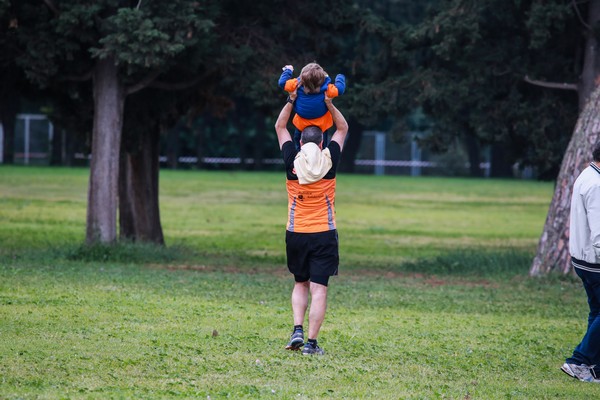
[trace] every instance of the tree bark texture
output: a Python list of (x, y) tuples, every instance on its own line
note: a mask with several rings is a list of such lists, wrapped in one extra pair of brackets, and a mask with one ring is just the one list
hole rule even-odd
[(588, 164), (593, 159), (591, 155), (594, 145), (600, 141), (600, 88), (597, 88), (590, 97), (584, 109), (580, 115), (574, 132), (570, 141), (563, 159), (557, 180), (554, 194), (549, 209), (543, 231), (538, 245), (538, 249), (530, 270), (530, 275), (534, 276), (557, 271), (567, 274), (570, 270), (568, 245), (570, 204), (573, 183), (579, 174)]
[(92, 149), (88, 195), (86, 240), (87, 244), (100, 243), (113, 243), (116, 239), (116, 229), (118, 198), (119, 157), (125, 95), (123, 87), (118, 77), (118, 69), (113, 58), (109, 57), (98, 61), (95, 67), (93, 77), (94, 113)]
[(137, 138), (135, 149), (128, 149), (124, 146), (121, 150), (119, 177), (119, 215), (120, 237), (134, 241), (164, 244), (164, 240), (159, 211), (159, 148), (160, 128), (158, 124), (154, 128)]

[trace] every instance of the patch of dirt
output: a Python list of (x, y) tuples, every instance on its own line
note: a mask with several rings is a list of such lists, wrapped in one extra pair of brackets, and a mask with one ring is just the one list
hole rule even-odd
[(480, 279), (476, 280), (458, 277), (440, 277), (436, 275), (430, 275), (422, 273), (408, 272), (384, 271), (373, 269), (368, 270), (353, 270), (343, 274), (344, 276), (348, 276), (352, 279), (356, 279), (363, 276), (376, 277), (383, 277), (387, 279), (400, 279), (418, 281), (430, 286), (440, 286), (453, 285), (473, 287), (488, 287), (493, 288), (498, 287), (498, 284), (484, 279)]

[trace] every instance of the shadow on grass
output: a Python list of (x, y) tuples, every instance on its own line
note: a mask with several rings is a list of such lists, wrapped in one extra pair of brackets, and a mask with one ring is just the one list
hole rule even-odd
[[(27, 251), (7, 252), (0, 251), (0, 258), (7, 264), (33, 263), (38, 264), (46, 263), (53, 264), (61, 260), (79, 263), (152, 264), (192, 269), (196, 267), (203, 270), (211, 269), (240, 273), (272, 272), (274, 270), (285, 270), (285, 260), (281, 256), (265, 255), (250, 255), (234, 251), (205, 251), (180, 244), (162, 246), (149, 243), (139, 243), (122, 241), (111, 245), (106, 244), (59, 246)], [(404, 273), (466, 278), (497, 278), (502, 280), (520, 277), (529, 281), (531, 285), (567, 282), (579, 282), (573, 274), (553, 273), (529, 279), (529, 270), (534, 254), (530, 251), (518, 249), (456, 249), (431, 256), (404, 262), (393, 266), (381, 266), (381, 270), (400, 274)], [(366, 270), (359, 268), (348, 268), (345, 272), (362, 274)], [(373, 263), (367, 271), (373, 272), (379, 268)]]
[(192, 250), (183, 246), (163, 246), (147, 243), (122, 242), (112, 244), (97, 244), (91, 245), (79, 244), (56, 246), (50, 246), (46, 248), (26, 249), (7, 251), (0, 251), (0, 257), (8, 263), (16, 262), (54, 263), (61, 260), (79, 262), (90, 262), (131, 264), (172, 263), (193, 258), (195, 254)]
[(0, 260), (8, 264), (34, 263), (39, 264), (48, 263), (52, 264), (62, 261), (81, 263), (99, 263), (151, 265), (174, 265), (191, 266), (198, 265), (218, 269), (230, 269), (234, 267), (241, 272), (266, 268), (271, 270), (275, 265), (280, 266), (285, 262), (279, 257), (268, 255), (249, 255), (242, 252), (233, 250), (229, 251), (210, 250), (191, 247), (184, 244), (172, 244), (168, 246), (128, 241), (120, 241), (113, 244), (95, 244), (91, 245), (79, 244), (52, 246), (42, 248), (11, 250), (0, 250)]
[(150, 243), (137, 243), (124, 241), (109, 245), (103, 244), (83, 245), (67, 250), (63, 257), (71, 261), (95, 262), (131, 263), (136, 264), (159, 263), (170, 263), (190, 258), (193, 255), (191, 250), (178, 246), (163, 246)]
[(402, 264), (401, 269), (408, 272), (427, 274), (486, 277), (506, 277), (518, 275), (528, 275), (529, 270), (534, 255), (527, 251), (511, 249), (499, 250), (462, 249), (445, 252), (437, 256), (414, 260)]
[(580, 282), (577, 276), (573, 273), (564, 274), (560, 272), (554, 272), (530, 278), (529, 272), (534, 256), (533, 252), (517, 249), (490, 250), (484, 249), (460, 249), (451, 251), (432, 257), (420, 259), (402, 264), (401, 269), (407, 272), (433, 275), (491, 279), (496, 278), (503, 280), (508, 279), (515, 282), (515, 277), (519, 281), (527, 281), (531, 287), (544, 287), (548, 285), (556, 285), (561, 286), (566, 285), (579, 287)]

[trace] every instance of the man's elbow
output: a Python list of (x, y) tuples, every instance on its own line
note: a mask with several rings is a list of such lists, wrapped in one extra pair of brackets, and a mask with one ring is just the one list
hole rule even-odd
[(349, 129), (349, 127), (346, 121), (345, 121), (336, 126), (337, 130), (341, 132), (339, 133), (347, 134)]
[(281, 121), (277, 121), (274, 127), (277, 134), (279, 136), (283, 134), (284, 134), (287, 129), (287, 125), (284, 123), (279, 122)]

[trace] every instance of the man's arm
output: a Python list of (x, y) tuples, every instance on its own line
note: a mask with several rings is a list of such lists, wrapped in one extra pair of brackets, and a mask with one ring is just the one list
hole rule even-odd
[(332, 102), (332, 98), (325, 96), (325, 103), (333, 118), (333, 121), (336, 127), (336, 131), (332, 136), (331, 140), (336, 142), (340, 145), (340, 150), (343, 150), (344, 143), (348, 132), (348, 125), (344, 117), (338, 109), (334, 106)]
[[(287, 101), (280, 113), (278, 118), (275, 124), (275, 128), (279, 142), (280, 150), (284, 143), (292, 140), (290, 133), (287, 128), (287, 124), (288, 122), (293, 108), (293, 104)], [(297, 94), (295, 90), (294, 92), (290, 93), (289, 98), (292, 102), (296, 100)]]

